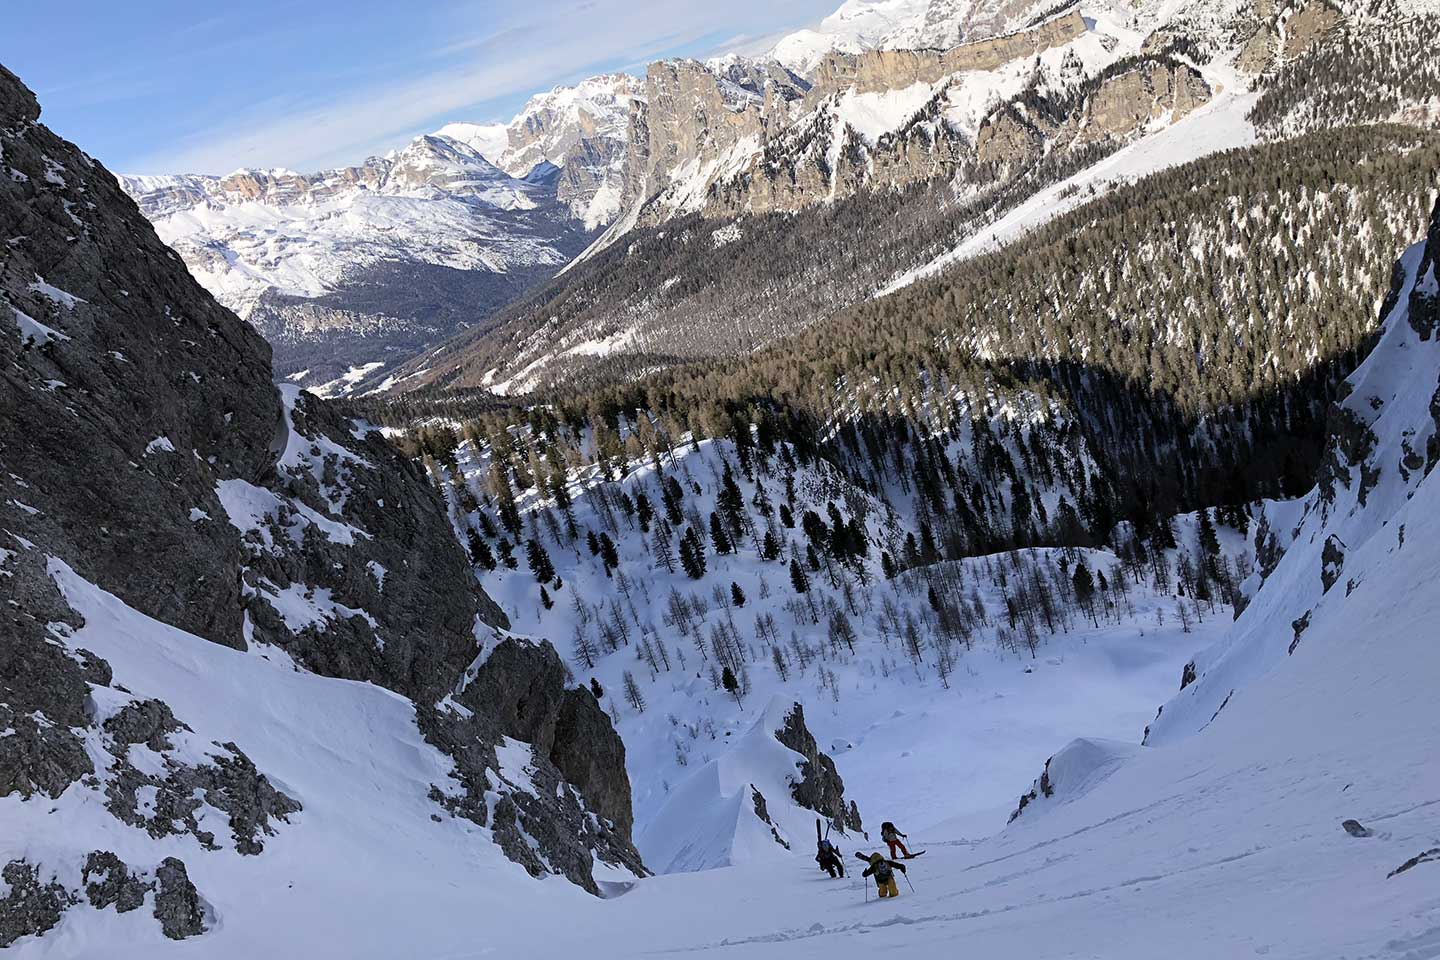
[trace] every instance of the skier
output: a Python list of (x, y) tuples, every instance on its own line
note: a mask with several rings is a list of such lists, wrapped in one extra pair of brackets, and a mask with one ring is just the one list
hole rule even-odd
[(826, 839), (821, 839), (818, 843), (816, 860), (821, 870), (826, 871), (832, 879), (837, 877), (841, 878), (845, 876), (843, 863), (841, 859), (840, 851)]
[[(896, 897), (900, 894), (893, 873), (894, 868), (904, 873), (908, 871), (903, 864), (890, 860), (885, 859), (879, 852), (871, 854), (868, 860), (868, 867), (861, 876), (867, 878), (873, 876), (877, 885), (879, 898)], [(864, 855), (857, 852), (854, 856), (865, 861)]]
[(881, 825), (881, 837), (888, 846), (891, 858), (896, 857), (896, 847), (900, 849), (905, 859), (910, 859), (912, 855), (900, 838), (909, 838), (906, 834), (899, 832), (892, 822), (886, 821)]

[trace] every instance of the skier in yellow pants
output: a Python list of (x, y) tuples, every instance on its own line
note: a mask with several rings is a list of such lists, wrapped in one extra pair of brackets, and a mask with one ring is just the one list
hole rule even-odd
[[(893, 873), (893, 869), (899, 869), (902, 873), (907, 872), (904, 865), (894, 861), (885, 859), (879, 852), (870, 855), (867, 861), (869, 865), (862, 875), (867, 878), (873, 876), (877, 885), (879, 898), (898, 897), (899, 892), (897, 883)], [(858, 858), (865, 859), (863, 855), (857, 854)]]

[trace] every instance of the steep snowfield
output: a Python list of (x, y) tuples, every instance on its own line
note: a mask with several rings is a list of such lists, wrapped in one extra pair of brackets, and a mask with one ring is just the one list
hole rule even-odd
[[(150, 863), (167, 854), (184, 858), (205, 902), (207, 933), (192, 945), (165, 940), (147, 905), (124, 915), (79, 904), (48, 935), (17, 941), (12, 951), (16, 957), (152, 957), (168, 948), (210, 957), (294, 956), (404, 956), (422, 941), (427, 954), (453, 954), (473, 942), (473, 933), (456, 920), (481, 911), (494, 916), (524, 910), (565, 910), (590, 896), (563, 880), (535, 884), (520, 866), (507, 861), (486, 831), (460, 818), (431, 818), (440, 809), (427, 797), (432, 784), (449, 793), (451, 761), (422, 739), (411, 702), (378, 686), (325, 678), (299, 670), (274, 647), (245, 654), (187, 634), (137, 613), (52, 558), (50, 571), (68, 601), (86, 620), (80, 631), (54, 630), (68, 650), (87, 649), (110, 661), (116, 681), (136, 698), (163, 697), (192, 728), (176, 740), (197, 762), (231, 741), (271, 774), (274, 784), (304, 806), (264, 840), (263, 856), (241, 856), (222, 841), (222, 849), (204, 852), (187, 834), (158, 841), (110, 816), (96, 792), (73, 788), (54, 801), (7, 802), (0, 832), (0, 861), (21, 857), (63, 867), (63, 880), (78, 886), (81, 862), (73, 850), (108, 849), (130, 863)], [(106, 717), (128, 702), (113, 688), (95, 687), (94, 711)], [(202, 824), (223, 839), (230, 833), (224, 813), (204, 805)], [(524, 946), (525, 930), (489, 930), (486, 942)], [(131, 748), (132, 761), (145, 768), (154, 754), (142, 745)], [(104, 750), (96, 741), (88, 746), (104, 770)]]
[[(1278, 547), (1285, 552), (1225, 640), (1196, 657), (1197, 683), (1168, 705), (1151, 729), (1151, 742), (1163, 743), (1194, 734), (1223, 706), (1247, 696), (1246, 687), (1255, 679), (1299, 656), (1312, 643), (1316, 624), (1349, 608), (1359, 595), (1389, 589), (1384, 577), (1356, 556), (1379, 554), (1400, 563), (1425, 564), (1411, 552), (1426, 546), (1412, 520), (1428, 478), (1427, 452), (1436, 435), (1436, 374), (1440, 367), (1440, 345), (1429, 331), (1424, 337), (1409, 320), (1409, 298), (1417, 291), (1438, 296), (1434, 262), (1425, 262), (1425, 247), (1420, 243), (1406, 251), (1399, 264), (1405, 280), (1375, 351), (1348, 381), (1349, 392), (1341, 407), (1343, 441), (1322, 467), (1322, 484), (1303, 501), (1272, 508), (1268, 524)], [(1440, 252), (1440, 230), (1431, 229), (1434, 252)], [(1401, 609), (1414, 598), (1396, 594)]]
[[(1440, 563), (1440, 502), (1431, 483), (1396, 516), (1416, 537), (1404, 553), (1374, 543), (1362, 556), (1372, 584), (1307, 634), (1308, 650), (1239, 697), (1203, 734), (1171, 747), (1147, 749), (1089, 793), (1034, 817), (1023, 816), (997, 837), (977, 843), (953, 832), (929, 831), (927, 856), (912, 863), (898, 903), (865, 903), (855, 882), (826, 881), (803, 859), (786, 868), (765, 865), (648, 881), (613, 907), (606, 924), (614, 939), (590, 938), (597, 955), (625, 955), (621, 930), (647, 929), (650, 950), (752, 957), (863, 957), (880, 950), (939, 957), (961, 945), (966, 955), (1107, 958), (1282, 956), (1291, 958), (1432, 957), (1440, 947), (1440, 902), (1435, 899), (1435, 863), (1425, 863), (1388, 879), (1386, 875), (1423, 851), (1440, 845), (1435, 813), (1440, 800), (1440, 733), (1434, 723), (1434, 683), (1440, 660), (1430, 629), (1440, 611), (1433, 580)], [(1352, 839), (1340, 826), (1347, 818), (1358, 818), (1375, 835)]]

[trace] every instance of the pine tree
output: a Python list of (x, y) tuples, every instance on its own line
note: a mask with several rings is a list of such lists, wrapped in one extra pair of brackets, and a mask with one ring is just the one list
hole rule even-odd
[(605, 567), (607, 575), (619, 565), (618, 553), (614, 542), (607, 533), (602, 532), (598, 540), (599, 554)]
[(590, 681), (590, 689), (597, 702), (602, 701), (604, 696), (604, 689), (596, 678), (592, 677)]
[(1200, 547), (1205, 560), (1212, 564), (1219, 553), (1219, 543), (1216, 529), (1208, 509), (1202, 509), (1199, 516), (1198, 537)]
[(762, 542), (761, 553), (761, 558), (767, 561), (775, 560), (779, 556), (780, 545), (773, 532), (767, 529)]
[(542, 584), (547, 583), (555, 579), (556, 573), (548, 554), (537, 539), (532, 538), (527, 541), (527, 562), (537, 581)]
[(1072, 581), (1077, 599), (1084, 606), (1088, 606), (1094, 594), (1095, 586), (1092, 575), (1082, 560), (1077, 564), (1072, 577)]
[(726, 691), (733, 695), (738, 705), (741, 705), (740, 690), (740, 686), (735, 675), (728, 665), (723, 668), (721, 679), (721, 684)]
[(790, 566), (790, 577), (792, 586), (797, 594), (806, 594), (809, 590), (809, 581), (808, 576), (798, 560), (799, 559), (792, 558)]
[(732, 544), (718, 513), (712, 512), (710, 516), (710, 536), (716, 554), (723, 555), (732, 553)]
[(731, 600), (735, 607), (739, 608), (743, 608), (746, 602), (746, 597), (742, 589), (738, 583), (732, 582), (730, 589)]
[(581, 623), (575, 623), (572, 641), (574, 657), (588, 669), (593, 669), (596, 662), (596, 651), (589, 633)]
[(552, 609), (554, 605), (553, 600), (546, 588), (542, 585), (540, 589), (540, 600), (544, 609), (548, 610)]
[(706, 573), (706, 562), (703, 544), (693, 527), (687, 529), (680, 542), (680, 560), (682, 568), (689, 577), (696, 580), (701, 579)]
[(472, 563), (481, 567), (488, 572), (495, 570), (496, 562), (488, 544), (474, 529), (470, 527), (467, 531), (468, 549)]

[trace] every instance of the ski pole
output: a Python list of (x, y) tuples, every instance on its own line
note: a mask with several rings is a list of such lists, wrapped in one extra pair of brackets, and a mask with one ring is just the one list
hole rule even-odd
[(902, 873), (906, 880), (908, 885), (914, 894), (914, 889), (913, 884), (908, 877), (908, 873)]

